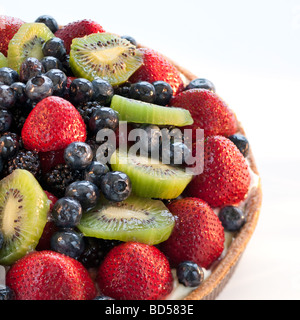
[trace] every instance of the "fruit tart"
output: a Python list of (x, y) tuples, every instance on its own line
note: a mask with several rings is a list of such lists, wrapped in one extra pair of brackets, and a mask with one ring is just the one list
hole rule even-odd
[(52, 16), (40, 16), (33, 22), (26, 22), (17, 18), (0, 15), (0, 166), (1, 170), (0, 193), (0, 263), (1, 270), (0, 299), (33, 300), (197, 300), (216, 298), (232, 274), (255, 228), (258, 218), (262, 196), (259, 176), (248, 140), (234, 113), (216, 92), (214, 84), (207, 79), (199, 78), (151, 48), (144, 47), (132, 37), (106, 31), (99, 23), (89, 20), (76, 21), (60, 28)]

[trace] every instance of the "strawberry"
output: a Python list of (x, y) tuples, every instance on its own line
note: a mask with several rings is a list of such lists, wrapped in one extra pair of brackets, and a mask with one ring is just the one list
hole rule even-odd
[(51, 96), (40, 101), (30, 113), (25, 122), (21, 133), (25, 149), (34, 150), (40, 152), (44, 152), (65, 149), (70, 143), (78, 141), (84, 142), (86, 139), (86, 128), (83, 120), (76, 108), (68, 101), (56, 96)]
[(164, 56), (157, 52), (151, 49), (147, 48), (141, 48), (140, 51), (142, 51), (144, 55), (143, 61), (143, 65), (130, 77), (129, 81), (133, 83), (141, 81), (147, 81), (151, 83), (157, 81), (164, 81), (170, 84), (173, 90), (174, 95), (183, 90), (184, 85), (179, 72), (173, 64), (167, 60)]
[(10, 41), (21, 26), (21, 25), (25, 22), (18, 18), (2, 15), (0, 15), (0, 52), (7, 56), (8, 45)]
[(97, 275), (97, 283), (102, 294), (118, 300), (158, 300), (163, 298), (171, 292), (173, 285), (173, 279), (169, 263), (163, 253), (155, 247), (136, 242), (126, 242), (115, 247), (109, 252), (100, 266)]
[(225, 238), (224, 229), (219, 219), (210, 206), (203, 200), (196, 198), (184, 198), (182, 199), (173, 201), (168, 206), (168, 208), (175, 217), (175, 226), (169, 239), (162, 243), (161, 244), (161, 249), (171, 261), (171, 265), (175, 267), (180, 263), (186, 261), (192, 261), (196, 263), (201, 267), (205, 268), (209, 268), (214, 261), (219, 258), (223, 251)]
[(56, 37), (61, 38), (64, 42), (67, 53), (69, 53), (73, 38), (80, 38), (93, 33), (101, 33), (105, 32), (101, 25), (94, 21), (85, 19), (83, 20), (76, 21), (70, 23), (58, 30), (55, 34)]
[(65, 255), (51, 251), (41, 251), (39, 252), (33, 252), (28, 254), (16, 262), (9, 270), (6, 277), (6, 283), (14, 292), (16, 296), (16, 300), (91, 300), (95, 298), (96, 294), (95, 286), (88, 272), (81, 263), (74, 259)]
[(186, 195), (202, 199), (207, 202), (213, 207), (217, 207), (237, 204), (245, 198), (250, 184), (250, 173), (245, 159), (234, 143), (227, 138), (222, 136), (212, 136), (207, 138), (204, 144), (204, 166), (203, 173), (196, 176), (192, 180), (185, 191)]
[(203, 89), (190, 89), (192, 90), (187, 90), (180, 93), (176, 96), (172, 98), (169, 104), (174, 107), (180, 107), (189, 110), (194, 121), (193, 125), (182, 128), (184, 129), (204, 129), (205, 136), (214, 135), (223, 135), (227, 137), (235, 133), (237, 129), (235, 116), (231, 110), (219, 96), (211, 91)]

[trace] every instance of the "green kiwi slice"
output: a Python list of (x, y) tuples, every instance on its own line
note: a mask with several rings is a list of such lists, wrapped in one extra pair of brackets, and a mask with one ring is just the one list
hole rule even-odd
[(143, 54), (131, 43), (127, 40), (110, 33), (96, 33), (80, 38), (73, 39), (70, 52), (70, 66), (75, 76), (85, 78), (91, 81), (98, 77), (108, 81), (112, 85), (118, 85), (128, 80), (131, 75), (143, 64)]
[(49, 202), (47, 196), (35, 178), (28, 170), (17, 169), (0, 181), (0, 229), (4, 237), (3, 245), (0, 251), (0, 264), (5, 265), (10, 265), (29, 252), (35, 249), (41, 236), (47, 220), (47, 214), (49, 210)]
[(42, 59), (43, 57), (42, 47), (45, 42), (54, 37), (53, 33), (50, 30), (44, 23), (24, 23), (20, 28), (14, 36), (9, 43), (7, 56), (8, 58), (8, 66), (18, 72), (22, 63), (25, 59), (29, 57), (33, 57), (38, 59)]
[(100, 200), (99, 204), (92, 210), (83, 214), (78, 228), (85, 236), (105, 239), (125, 241), (135, 241), (151, 245), (160, 243), (168, 239), (173, 229), (175, 222), (174, 218), (162, 201), (143, 198), (132, 195), (122, 202), (112, 203), (106, 200)]
[(111, 102), (111, 108), (118, 112), (120, 121), (125, 121), (135, 123), (143, 123), (161, 125), (165, 125), (184, 126), (193, 124), (193, 119), (189, 111), (183, 108), (167, 107), (157, 105), (123, 97), (118, 95), (114, 95)]
[(191, 180), (193, 175), (186, 173), (185, 169), (164, 164), (162, 162), (143, 156), (139, 156), (123, 150), (117, 150), (112, 155), (110, 160), (112, 169), (116, 171), (120, 171), (126, 173), (131, 180), (133, 193), (141, 197), (167, 199), (174, 199), (181, 195), (184, 190)]
[(5, 67), (9, 66), (8, 65), (7, 59), (0, 51), (0, 68)]

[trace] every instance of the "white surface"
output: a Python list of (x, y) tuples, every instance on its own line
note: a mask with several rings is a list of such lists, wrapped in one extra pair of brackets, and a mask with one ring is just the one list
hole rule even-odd
[(41, 14), (52, 14), (62, 25), (77, 19), (90, 18), (96, 20), (108, 31), (131, 35), (144, 44), (159, 50), (192, 71), (200, 77), (206, 77), (215, 83), (218, 93), (230, 105), (244, 125), (254, 151), (263, 182), (264, 195), (263, 206), (258, 226), (234, 276), (218, 299), (300, 299), (300, 257), (299, 253), (300, 237), (299, 183), (300, 179), (299, 117), (300, 99), (300, 1), (286, 0), (240, 1), (224, 0), (201, 1), (197, 0), (173, 1), (159, 0), (145, 1), (131, 0), (93, 1), (61, 1), (53, 0), (49, 2), (23, 1), (16, 0), (9, 2), (1, 0), (0, 13), (19, 17), (27, 21), (33, 21)]

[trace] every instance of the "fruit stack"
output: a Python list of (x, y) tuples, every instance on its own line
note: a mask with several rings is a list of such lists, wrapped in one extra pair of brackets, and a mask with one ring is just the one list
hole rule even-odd
[[(134, 38), (107, 32), (96, 22), (89, 20), (76, 21), (60, 28), (53, 17), (40, 15), (35, 22), (25, 22), (17, 18), (0, 15), (0, 164), (1, 170), (0, 193), (0, 265), (6, 268), (6, 281), (0, 288), (0, 299), (35, 300), (129, 300), (188, 299), (211, 298), (216, 287), (224, 281), (229, 270), (224, 264), (230, 261), (232, 267), (255, 227), (260, 203), (259, 179), (248, 142), (233, 112), (217, 94), (213, 82), (202, 78), (192, 77), (156, 51), (139, 46)], [(131, 134), (137, 130), (141, 135)], [(183, 132), (191, 133), (187, 138)]]

